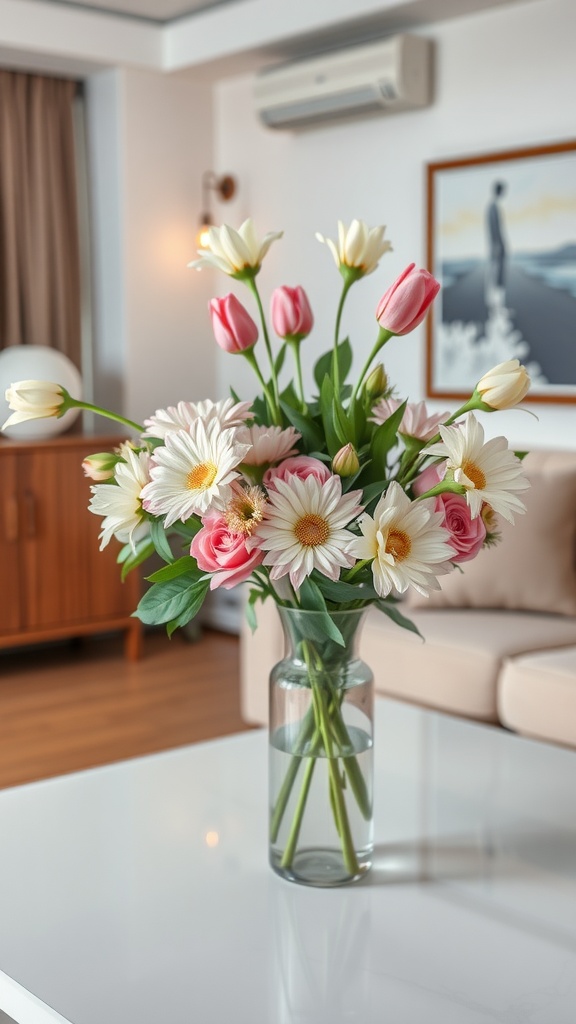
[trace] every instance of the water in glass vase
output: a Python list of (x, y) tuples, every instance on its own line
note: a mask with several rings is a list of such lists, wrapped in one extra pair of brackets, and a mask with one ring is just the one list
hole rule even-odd
[[(287, 879), (305, 884), (328, 887), (359, 879), (370, 868), (373, 848), (372, 798), (373, 756), (372, 736), (364, 729), (354, 726), (347, 727), (348, 744), (345, 757), (328, 757), (323, 746), (314, 751), (310, 741), (301, 753), (294, 753), (294, 727), (284, 725), (270, 736), (271, 822), (270, 862), (274, 870)], [(341, 820), (334, 796), (333, 778), (336, 772), (340, 781), (346, 821)], [(351, 850), (342, 841), (342, 828), (349, 830)], [(292, 783), (286, 801), (282, 801), (282, 791), (287, 779)], [(280, 817), (278, 810), (281, 805), (284, 810)]]
[(273, 870), (290, 881), (317, 886), (336, 886), (360, 879), (370, 867), (373, 846), (372, 813), (373, 675), (358, 655), (357, 643), (364, 612), (359, 608), (321, 613), (288, 607), (278, 608), (286, 639), (286, 657), (272, 669), (270, 680), (270, 721), (269, 726), (270, 860)]

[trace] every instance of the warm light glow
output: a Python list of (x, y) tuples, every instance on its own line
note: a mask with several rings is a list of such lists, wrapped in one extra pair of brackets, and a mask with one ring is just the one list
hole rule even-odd
[(210, 223), (205, 223), (201, 225), (201, 226), (197, 236), (197, 243), (200, 248), (207, 248), (209, 238), (208, 231), (209, 233)]
[(205, 843), (209, 848), (213, 848), (219, 845), (219, 834), (215, 831), (208, 831), (205, 835)]

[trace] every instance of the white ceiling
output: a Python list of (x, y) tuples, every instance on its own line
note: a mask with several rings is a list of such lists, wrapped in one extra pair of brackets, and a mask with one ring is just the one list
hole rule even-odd
[(204, 9), (226, 3), (237, 2), (237, 0), (41, 0), (46, 3), (59, 3), (74, 7), (79, 7), (141, 19), (162, 23), (197, 12)]

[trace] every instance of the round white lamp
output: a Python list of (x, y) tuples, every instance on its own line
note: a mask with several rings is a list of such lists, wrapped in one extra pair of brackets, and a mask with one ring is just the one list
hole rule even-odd
[[(43, 380), (60, 384), (76, 399), (82, 399), (82, 380), (78, 370), (68, 357), (56, 349), (45, 346), (27, 345), (17, 345), (8, 347), (0, 352), (0, 427), (12, 413), (5, 398), (5, 391), (14, 383), (21, 380)], [(51, 418), (31, 420), (8, 427), (2, 434), (15, 439), (39, 439), (52, 437), (66, 431), (75, 420), (80, 410), (71, 408), (60, 418)]]

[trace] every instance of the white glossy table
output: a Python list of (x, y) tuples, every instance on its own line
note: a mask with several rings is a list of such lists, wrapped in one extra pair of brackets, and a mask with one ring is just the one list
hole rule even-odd
[[(322, 891), (291, 885), (271, 874), (266, 857), (266, 735), (257, 731), (0, 792), (0, 1007), (20, 1024), (327, 1024), (491, 1024), (573, 1024), (576, 1019), (576, 904), (574, 880), (513, 861), (496, 865), (448, 848), (426, 857), (402, 824), (402, 813), (412, 797), (400, 770), (397, 781), (377, 749), (377, 862), (369, 879), (353, 887)], [(382, 702), (378, 709), (377, 739), (387, 710)]]

